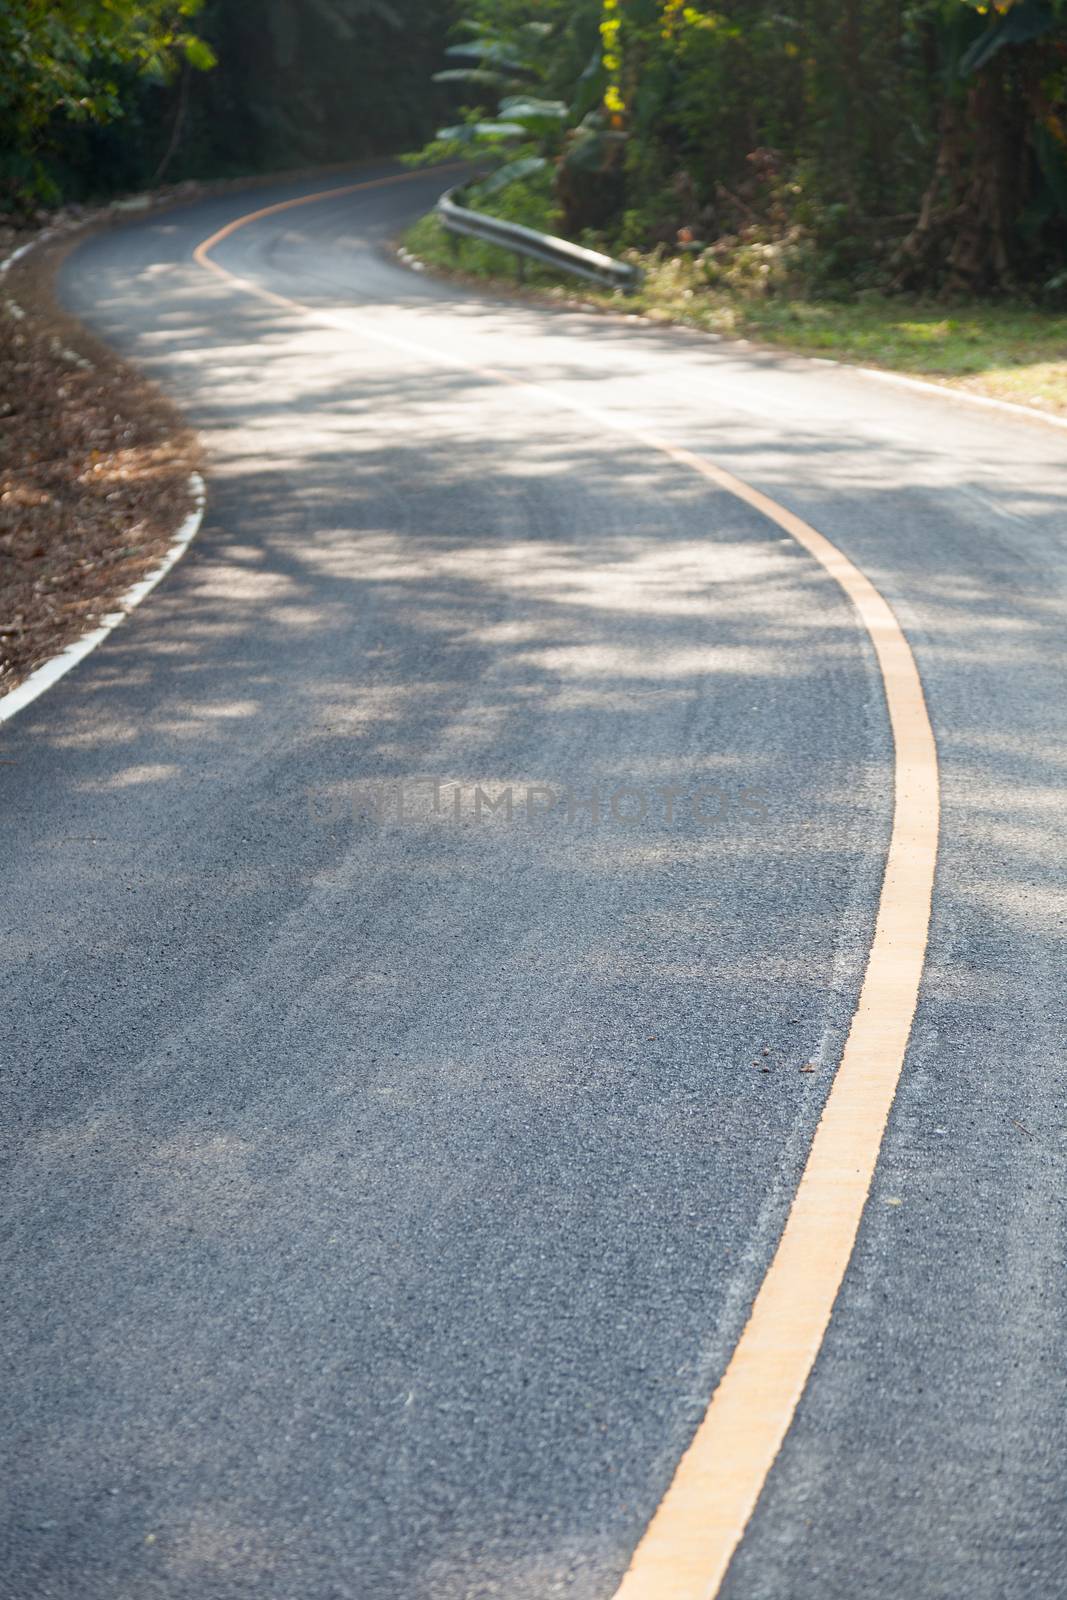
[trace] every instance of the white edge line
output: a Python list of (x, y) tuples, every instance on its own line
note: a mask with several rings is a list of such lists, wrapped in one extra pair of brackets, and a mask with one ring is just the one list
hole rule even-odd
[(846, 374), (851, 373), (936, 396), (1018, 416), (1056, 428), (1067, 429), (1067, 416), (1051, 413), (1038, 406), (1009, 401), (976, 393), (947, 382), (943, 383), (885, 369), (875, 368), (841, 359), (818, 356), (786, 345), (775, 345), (724, 334), (710, 334), (703, 330), (695, 330), (683, 323), (660, 323), (642, 313), (629, 313), (634, 319), (662, 328), (695, 331), (724, 345), (758, 346), (762, 351), (774, 356), (837, 369)]
[(195, 504), (174, 537), (162, 561), (149, 575), (132, 586), (119, 597), (116, 610), (106, 616), (100, 626), (79, 638), (54, 657), (33, 671), (23, 683), (0, 698), (0, 725), (22, 710), (63, 677), (107, 638), (165, 577), (184, 553), (198, 532), (202, 521), (206, 497), (205, 485), (200, 474), (193, 472), (188, 481)]
[[(1067, 416), (1051, 413), (1038, 406), (1009, 401), (976, 393), (947, 382), (943, 383), (906, 374), (834, 358), (817, 356), (788, 346), (752, 341), (727, 334), (708, 334), (703, 330), (695, 330), (723, 344), (749, 346), (758, 343), (760, 349), (772, 355), (820, 366), (834, 367), (845, 373), (852, 373), (921, 392), (1023, 417), (1031, 421), (1036, 420), (1054, 428), (1067, 429)], [(686, 328), (687, 324), (655, 322), (643, 312), (629, 314), (636, 319), (663, 328)]]
[[(922, 379), (906, 374), (827, 357), (821, 357), (785, 346), (762, 344), (761, 348), (775, 355), (806, 361), (815, 365), (829, 366), (929, 394), (955, 399), (974, 405), (1039, 421), (1055, 428), (1067, 429), (1067, 416), (1050, 413), (1039, 407), (978, 394), (951, 384)], [(696, 330), (720, 343), (751, 346), (752, 341), (729, 335), (707, 334), (705, 330)], [(425, 270), (425, 265), (402, 247), (395, 252), (405, 264), (415, 270)], [(686, 328), (685, 324), (654, 323), (645, 313), (630, 313), (636, 321), (651, 322), (654, 326)]]
[(800, 352), (801, 359), (814, 360), (821, 364), (834, 366), (845, 372), (856, 372), (864, 376), (931, 394), (963, 401), (986, 408), (1014, 414), (1058, 428), (1067, 429), (1067, 417), (1046, 412), (1042, 408), (982, 395), (944, 383), (921, 379), (906, 374), (825, 358), (804, 357)]
[[(174, 536), (160, 564), (144, 578), (125, 591), (116, 602), (116, 609), (107, 615), (98, 627), (82, 636), (32, 672), (20, 685), (0, 697), (0, 725), (12, 718), (63, 677), (107, 638), (165, 577), (188, 548), (201, 526), (206, 499), (206, 490), (202, 475), (193, 471), (187, 481), (195, 505)], [(48, 229), (16, 250), (0, 263), (0, 277), (32, 249), (54, 236), (60, 230)]]

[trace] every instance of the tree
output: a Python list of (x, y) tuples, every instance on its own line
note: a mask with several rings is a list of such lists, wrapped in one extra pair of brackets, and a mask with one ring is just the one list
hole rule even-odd
[(202, 0), (15, 0), (0, 0), (0, 148), (5, 154), (7, 170), (0, 173), (12, 193), (51, 188), (40, 154), (52, 127), (61, 120), (107, 122), (124, 114), (120, 80), (131, 72), (165, 82), (182, 62), (203, 70), (215, 64), (212, 50), (187, 26)]
[(1067, 216), (1067, 47), (1064, 37), (1065, 0), (1001, 0), (992, 6), (972, 0), (927, 6), (925, 19), (943, 83), (937, 156), (915, 223), (902, 244), (897, 259), (897, 284), (904, 287), (938, 284), (964, 291), (1014, 288), (1061, 254)]
[[(1067, 283), (1061, 263), (1067, 240), (1067, 0), (572, 0), (470, 0), (465, 33), (449, 53), (471, 64), (437, 76), (478, 92), (465, 133), (477, 150), (511, 137), (525, 160), (531, 136), (555, 172), (555, 198), (571, 231), (592, 225), (617, 243), (648, 246), (726, 240), (772, 254), (814, 287), (887, 286), (976, 292)], [(550, 136), (505, 125), (521, 120), (523, 84), (506, 81), (508, 62), (527, 71), (526, 91), (556, 98), (565, 120)], [(495, 128), (483, 108), (496, 95)]]

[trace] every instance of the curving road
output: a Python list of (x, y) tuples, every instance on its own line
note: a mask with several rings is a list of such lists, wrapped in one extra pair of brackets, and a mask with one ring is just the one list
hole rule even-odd
[(650, 443), (651, 437), (720, 464), (832, 539), (891, 603), (915, 652), (941, 757), (943, 829), (925, 974), (903, 1073), (850, 1267), (808, 1386), (720, 1591), (725, 1600), (1055, 1600), (1067, 1590), (1064, 1012), (1065, 436), (1048, 426), (824, 365), (614, 319), (477, 297), (399, 267), (382, 248), (440, 189), (430, 173), (271, 213), (218, 241), (207, 272), (192, 251), (236, 217), (324, 186), (309, 182), (211, 199), (87, 239), (62, 270), (64, 301), (180, 401), (210, 452), (209, 514), (197, 546), (161, 589), (78, 670), (3, 728), (0, 1019), (5, 1077), (3, 1600), (397, 1600), (610, 1600), (727, 1365), (788, 1214), (864, 979), (892, 819), (894, 761), (881, 676), (869, 641), (842, 589), (782, 528)]

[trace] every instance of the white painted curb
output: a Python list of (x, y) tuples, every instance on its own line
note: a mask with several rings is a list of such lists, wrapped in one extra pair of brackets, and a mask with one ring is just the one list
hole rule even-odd
[[(162, 580), (185, 552), (201, 527), (206, 498), (206, 490), (201, 474), (194, 472), (189, 477), (189, 489), (195, 504), (174, 536), (160, 564), (121, 595), (116, 603), (117, 609), (105, 616), (99, 626), (81, 637), (36, 669), (19, 686), (0, 697), (0, 724), (4, 723), (35, 700), (95, 649), (146, 597)], [(50, 229), (20, 247), (0, 263), (0, 277), (33, 248), (54, 236), (58, 230)]]
[(101, 643), (160, 582), (182, 556), (200, 529), (206, 496), (203, 480), (198, 473), (192, 473), (188, 482), (196, 503), (178, 531), (161, 563), (145, 578), (127, 590), (116, 602), (119, 608), (106, 616), (97, 628), (84, 635), (34, 671), (23, 683), (0, 698), (0, 724), (14, 716), (65, 675)]
[(54, 229), (45, 230), (38, 236), (19, 247), (0, 263), (0, 275), (4, 274), (19, 260), (28, 253), (31, 249), (52, 237), (56, 233)]

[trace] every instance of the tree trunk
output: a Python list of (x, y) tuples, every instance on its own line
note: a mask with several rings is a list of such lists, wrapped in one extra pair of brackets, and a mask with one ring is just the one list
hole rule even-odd
[(963, 103), (946, 101), (934, 173), (923, 198), (917, 222), (896, 253), (894, 287), (966, 293), (1012, 289), (1014, 282), (1012, 243), (1025, 194), (1025, 178), (1028, 168), (1026, 141), (1026, 99), (1006, 62), (999, 59), (990, 64), (973, 85)]
[(168, 145), (150, 182), (150, 187), (154, 188), (160, 184), (178, 148), (187, 112), (190, 70), (188, 61), (184, 61), (182, 66), (177, 105)]
[(1021, 196), (1010, 180), (1018, 168), (1017, 152), (1019, 120), (1013, 109), (999, 62), (981, 76), (968, 98), (968, 118), (972, 132), (970, 170), (962, 191), (956, 233), (947, 256), (947, 288), (964, 292), (1011, 286), (1011, 256), (1009, 240)]

